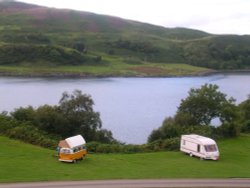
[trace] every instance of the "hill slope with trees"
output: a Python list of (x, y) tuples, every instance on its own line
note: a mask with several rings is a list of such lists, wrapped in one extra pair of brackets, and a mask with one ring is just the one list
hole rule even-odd
[[(28, 67), (35, 66), (45, 66), (49, 67), (68, 66), (85, 66), (106, 67), (118, 64), (120, 69), (128, 69), (128, 65), (148, 66), (149, 63), (152, 67), (159, 63), (165, 66), (171, 64), (188, 64), (193, 66), (202, 67), (213, 69), (248, 69), (250, 66), (250, 36), (226, 35), (215, 35), (196, 30), (181, 28), (167, 28), (115, 17), (95, 14), (87, 12), (64, 9), (55, 9), (13, 1), (0, 1), (0, 66), (13, 66), (17, 67), (24, 66)], [(141, 72), (135, 66), (130, 72), (136, 71)], [(154, 73), (155, 69), (148, 69), (148, 72)], [(162, 75), (168, 75), (168, 72), (163, 72)], [(200, 71), (209, 70), (207, 69), (201, 69)], [(88, 70), (83, 69), (83, 72)]]

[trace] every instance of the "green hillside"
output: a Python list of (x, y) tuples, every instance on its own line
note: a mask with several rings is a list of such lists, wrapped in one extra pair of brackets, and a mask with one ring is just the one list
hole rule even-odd
[(250, 135), (243, 135), (238, 138), (230, 139), (218, 142), (221, 155), (220, 161), (199, 160), (198, 158), (192, 158), (180, 152), (160, 152), (148, 153), (126, 154), (89, 154), (86, 159), (76, 164), (71, 164), (59, 162), (55, 156), (56, 151), (50, 150), (27, 144), (1, 136), (0, 137), (1, 148), (0, 153), (0, 182), (18, 182), (41, 181), (81, 180), (104, 179), (148, 179), (171, 178), (250, 178), (250, 150), (249, 146), (250, 140)]
[[(114, 17), (66, 9), (56, 9), (27, 4), (13, 1), (6, 0), (0, 2), (0, 72), (9, 72), (11, 68), (13, 74), (25, 74), (20, 67), (26, 68), (28, 72), (32, 74), (37, 70), (33, 67), (44, 67), (45, 73), (57, 73), (57, 68), (62, 67), (69, 74), (79, 74), (79, 72), (74, 72), (66, 66), (75, 66), (80, 73), (88, 75), (101, 75), (150, 76), (154, 75), (158, 76), (175, 75), (191, 75), (211, 71), (206, 68), (215, 69), (248, 69), (250, 66), (250, 36), (224, 35), (214, 35), (196, 30), (181, 28), (167, 28)], [(177, 64), (188, 64), (192, 66), (187, 68), (181, 68)], [(92, 69), (99, 68), (95, 74), (86, 67), (92, 66)], [(176, 71), (170, 71), (168, 67), (171, 63)], [(205, 67), (199, 69), (191, 67)]]

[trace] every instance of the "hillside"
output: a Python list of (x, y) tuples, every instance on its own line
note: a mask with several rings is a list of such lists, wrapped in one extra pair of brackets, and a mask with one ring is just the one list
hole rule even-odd
[[(216, 69), (248, 69), (250, 66), (250, 36), (224, 35), (213, 35), (201, 31), (182, 28), (167, 28), (114, 17), (85, 12), (66, 9), (55, 9), (7, 0), (2, 0), (0, 4), (0, 65), (6, 67), (0, 71), (9, 70), (9, 66), (13, 67), (38, 67), (78, 66), (111, 67), (109, 70), (117, 66), (119, 67), (118, 74), (133, 75), (133, 74), (152, 75), (156, 74), (161, 75), (172, 75), (166, 67), (170, 64), (187, 64), (195, 66)], [(93, 72), (86, 70), (81, 67), (81, 73), (93, 74)], [(196, 71), (181, 70), (180, 72), (191, 74)], [(115, 74), (113, 71), (104, 72), (100, 74), (110, 75)], [(209, 70), (200, 68), (198, 72), (205, 72)], [(131, 68), (131, 64), (136, 66)], [(58, 69), (53, 69), (54, 73)]]

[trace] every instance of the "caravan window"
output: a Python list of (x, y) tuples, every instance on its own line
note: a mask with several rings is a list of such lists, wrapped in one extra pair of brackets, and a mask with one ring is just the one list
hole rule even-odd
[(217, 149), (216, 145), (206, 145), (204, 146), (207, 153), (208, 152), (213, 152), (217, 151)]
[(200, 145), (198, 143), (197, 148), (197, 152), (200, 152)]

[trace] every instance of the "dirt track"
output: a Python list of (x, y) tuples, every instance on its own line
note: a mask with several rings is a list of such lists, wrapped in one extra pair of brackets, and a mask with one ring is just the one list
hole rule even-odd
[(250, 188), (250, 178), (248, 179), (192, 179), (186, 179), (164, 180), (109, 180), (87, 181), (77, 181), (55, 182), (44, 182), (30, 183), (0, 184), (0, 188), (153, 188), (170, 187), (174, 188), (179, 187), (179, 188), (183, 187), (187, 188), (188, 187), (197, 187), (201, 188), (202, 187), (217, 188), (221, 187), (228, 188), (232, 187), (243, 188), (247, 187)]

